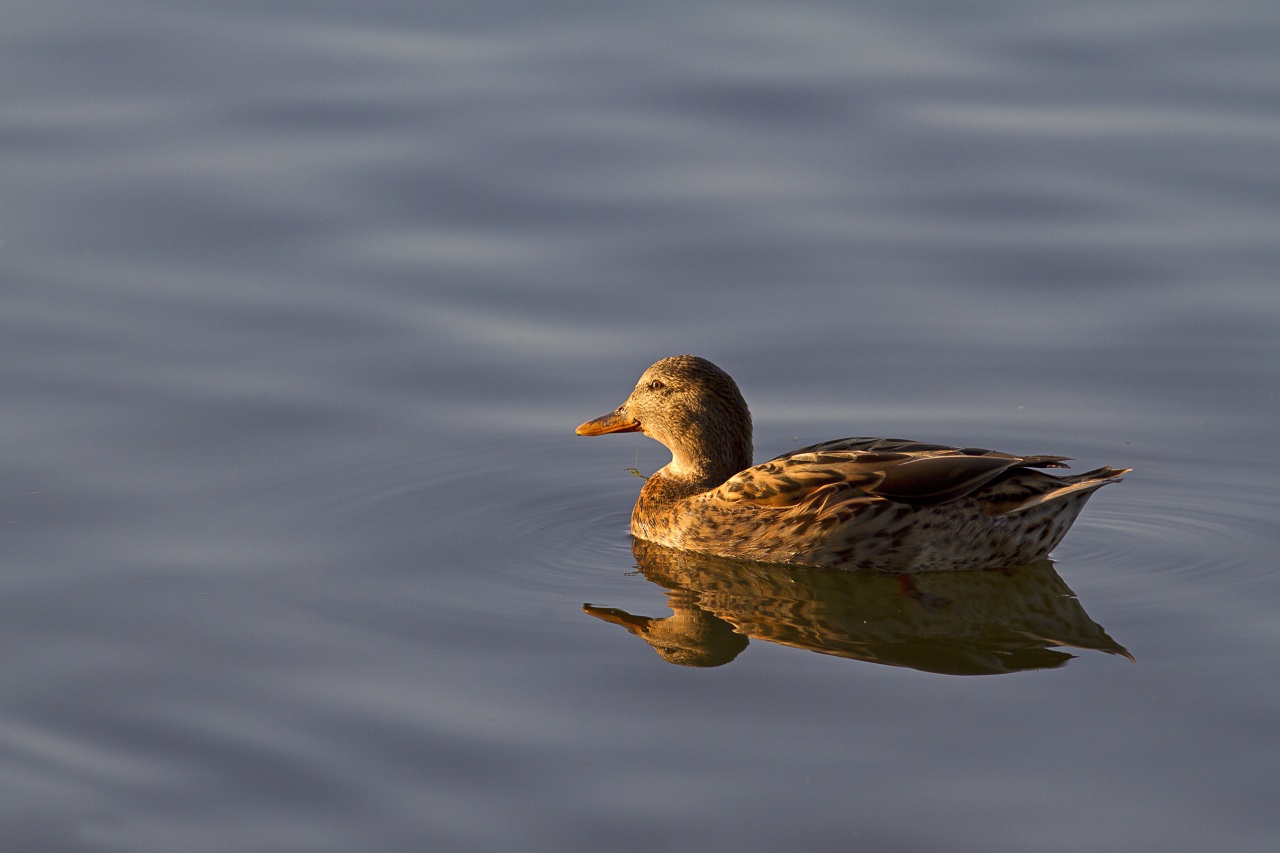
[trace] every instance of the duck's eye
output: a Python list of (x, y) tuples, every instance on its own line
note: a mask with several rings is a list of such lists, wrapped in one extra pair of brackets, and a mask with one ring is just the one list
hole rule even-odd
[(649, 389), (654, 391), (658, 391), (664, 389), (664, 382), (655, 379), (649, 383)]

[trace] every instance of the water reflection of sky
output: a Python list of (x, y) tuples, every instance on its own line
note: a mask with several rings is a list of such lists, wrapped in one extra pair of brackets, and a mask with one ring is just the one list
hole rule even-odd
[[(494, 7), (489, 5), (68, 3), (9, 7), (0, 36), (0, 394), (0, 517), (3, 521), (0, 847), (72, 850), (717, 848), (1270, 850), (1275, 842), (1276, 465), (1269, 456), (1278, 388), (1276, 19), (1256, 3), (917, 7), (827, 4)], [(572, 426), (615, 405), (653, 359), (691, 350), (732, 372), (755, 412), (757, 459), (839, 435), (892, 435), (1136, 467), (1129, 480), (1096, 496), (1054, 559), (1061, 581), (1138, 662), (1085, 651), (1063, 668), (965, 680), (761, 642), (714, 671), (668, 666), (627, 632), (582, 614), (583, 602), (662, 619), (669, 589), (640, 576), (625, 529), (639, 480), (666, 460), (643, 436), (578, 440)]]

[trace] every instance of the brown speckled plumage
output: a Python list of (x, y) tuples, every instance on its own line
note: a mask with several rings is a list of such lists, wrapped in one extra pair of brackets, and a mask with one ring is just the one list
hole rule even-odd
[(1059, 456), (1017, 456), (976, 448), (960, 448), (895, 439), (846, 438), (806, 447), (752, 468), (751, 414), (734, 381), (706, 359), (685, 355), (660, 360), (648, 369), (619, 409), (576, 428), (579, 435), (640, 431), (672, 450), (672, 462), (647, 479), (631, 516), (634, 536), (670, 547), (734, 558), (825, 567), (848, 565), (902, 571), (976, 568), (1025, 564), (1045, 557), (1061, 540), (1092, 493), (1130, 470), (1104, 467), (1074, 476), (1056, 476), (1037, 469), (1066, 467)]

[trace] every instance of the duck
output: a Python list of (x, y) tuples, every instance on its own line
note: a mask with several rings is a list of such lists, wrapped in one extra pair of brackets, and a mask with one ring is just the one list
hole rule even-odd
[(1027, 565), (1045, 558), (1059, 544), (1094, 491), (1119, 480), (1133, 469), (1105, 467), (1062, 477), (1044, 470), (1067, 468), (1068, 457), (1052, 455), (1019, 456), (975, 447), (959, 447), (893, 438), (850, 437), (817, 443), (753, 465), (752, 420), (748, 405), (732, 377), (710, 361), (690, 354), (661, 359), (644, 371), (622, 406), (575, 428), (579, 436), (639, 432), (665, 445), (672, 460), (645, 480), (630, 517), (632, 536), (668, 548), (741, 560), (826, 568), (861, 568), (906, 573), (937, 570), (989, 569)]

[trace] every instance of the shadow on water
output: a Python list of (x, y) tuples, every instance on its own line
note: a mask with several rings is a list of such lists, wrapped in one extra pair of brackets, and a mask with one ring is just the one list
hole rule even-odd
[(755, 639), (847, 658), (949, 675), (986, 675), (1060, 667), (1075, 656), (1053, 647), (1090, 649), (1133, 658), (1091, 618), (1048, 560), (1008, 569), (940, 572), (908, 576), (861, 570), (819, 569), (739, 561), (673, 550), (637, 539), (632, 544), (638, 567), (647, 579), (665, 588), (673, 616), (661, 618), (638, 616), (613, 608), (583, 605), (586, 613), (621, 626), (650, 644), (668, 663), (709, 668), (732, 662)]

